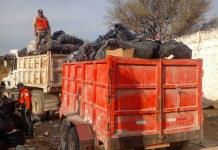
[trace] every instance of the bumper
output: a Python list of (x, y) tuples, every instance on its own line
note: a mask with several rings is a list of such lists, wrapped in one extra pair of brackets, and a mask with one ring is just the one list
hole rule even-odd
[(111, 148), (112, 149), (132, 148), (135, 147), (144, 147), (148, 146), (174, 142), (185, 141), (191, 140), (198, 139), (203, 137), (203, 131), (201, 130), (194, 130), (196, 131), (184, 132), (179, 133), (164, 135), (163, 139), (158, 136), (160, 135), (144, 135), (132, 136), (116, 138), (112, 138), (110, 142)]

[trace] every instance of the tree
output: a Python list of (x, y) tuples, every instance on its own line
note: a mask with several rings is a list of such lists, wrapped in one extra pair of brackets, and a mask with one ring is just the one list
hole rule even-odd
[(106, 22), (112, 24), (118, 22), (123, 24), (131, 29), (137, 33), (142, 33), (152, 38), (154, 38), (157, 33), (161, 34), (162, 39), (168, 39), (186, 34), (192, 29), (192, 27), (203, 20), (205, 16), (204, 14), (208, 11), (211, 1), (212, 0), (110, 0), (112, 5), (108, 10), (108, 14)]

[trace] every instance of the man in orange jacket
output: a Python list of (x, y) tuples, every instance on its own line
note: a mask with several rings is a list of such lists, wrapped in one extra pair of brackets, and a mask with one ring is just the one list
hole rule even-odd
[(25, 132), (27, 136), (32, 137), (33, 135), (33, 126), (31, 118), (32, 110), (31, 99), (31, 95), (30, 91), (26, 88), (25, 88), (23, 83), (19, 83), (18, 82), (17, 87), (19, 90), (19, 96), (18, 103), (22, 106), (21, 115), (24, 125), (25, 129)]
[(33, 23), (34, 33), (36, 37), (35, 49), (38, 50), (39, 48), (39, 46), (43, 38), (46, 41), (44, 42), (48, 42), (50, 39), (51, 31), (50, 27), (49, 22), (45, 16), (44, 17), (43, 11), (44, 10), (40, 9), (38, 11), (38, 16), (35, 18)]

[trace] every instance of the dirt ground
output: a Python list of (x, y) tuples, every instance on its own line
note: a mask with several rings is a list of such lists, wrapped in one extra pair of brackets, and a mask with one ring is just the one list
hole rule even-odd
[[(26, 142), (25, 147), (29, 150), (58, 150), (60, 145), (59, 140), (59, 123), (58, 116), (54, 119), (49, 121), (39, 122), (38, 122), (34, 124), (35, 136), (34, 138), (30, 140), (26, 140)], [(218, 146), (218, 110), (210, 109), (204, 109), (204, 138), (199, 140), (191, 141), (187, 149), (188, 150), (199, 150), (210, 147), (214, 147)]]

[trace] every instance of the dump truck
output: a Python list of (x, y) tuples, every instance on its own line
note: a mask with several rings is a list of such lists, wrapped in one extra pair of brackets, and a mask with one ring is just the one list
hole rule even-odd
[(198, 59), (194, 60), (190, 59), (177, 59), (167, 60), (161, 59), (151, 60), (132, 58), (127, 58), (111, 56), (103, 60), (67, 63), (63, 64), (62, 91), (61, 105), (59, 114), (61, 122), (60, 127), (61, 148), (71, 150), (87, 150), (103, 148), (106, 150), (142, 148), (148, 149), (165, 148), (178, 150), (186, 145), (186, 147), (189, 140), (197, 139), (202, 137), (203, 122), (202, 115), (202, 60)]
[(62, 69), (62, 65), (67, 55), (57, 54), (51, 54), (51, 52), (47, 52), (49, 53), (44, 54), (29, 56), (20, 57), (16, 54), (13, 60), (12, 70), (9, 72), (8, 76), (3, 79), (0, 86), (5, 88), (9, 95), (11, 97), (16, 100), (18, 97), (18, 92), (16, 86), (20, 81), (27, 87), (31, 90), (32, 100), (32, 109), (33, 113), (40, 116), (44, 118), (45, 116), (52, 115), (59, 109), (60, 103), (61, 85)]

